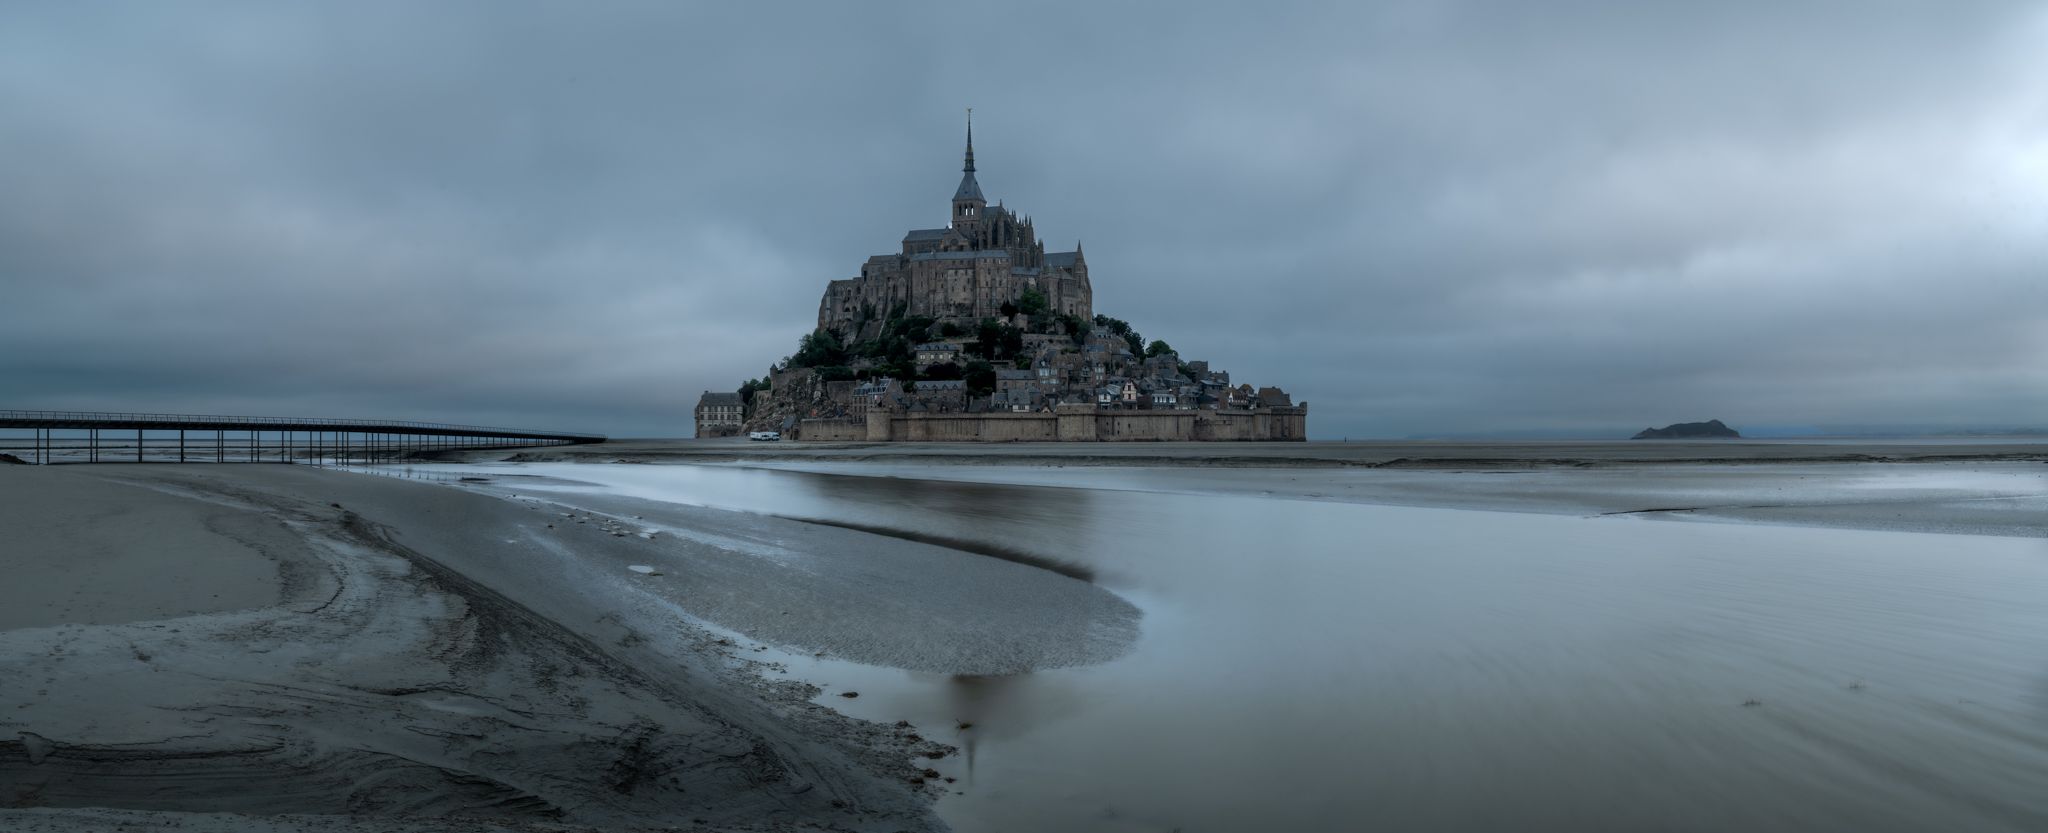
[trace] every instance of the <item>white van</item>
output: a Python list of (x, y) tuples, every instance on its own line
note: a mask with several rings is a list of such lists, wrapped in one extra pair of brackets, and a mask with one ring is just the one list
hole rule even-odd
[(750, 440), (755, 441), (780, 441), (780, 436), (779, 432), (773, 431), (759, 431), (750, 433)]

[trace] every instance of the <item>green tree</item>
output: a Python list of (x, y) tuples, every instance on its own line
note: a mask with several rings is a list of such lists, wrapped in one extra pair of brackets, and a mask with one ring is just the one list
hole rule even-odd
[(786, 360), (785, 367), (817, 367), (845, 364), (846, 352), (841, 346), (838, 338), (830, 330), (820, 329), (801, 338), (798, 351)]
[(943, 324), (941, 328), (940, 334), (942, 338), (957, 338), (966, 334), (955, 322), (948, 321)]
[(912, 316), (894, 321), (887, 331), (888, 335), (906, 337), (912, 337), (912, 333), (921, 333), (936, 320), (929, 316)]
[(1025, 315), (1037, 315), (1046, 312), (1048, 305), (1047, 298), (1044, 293), (1034, 289), (1025, 289), (1016, 305)]
[(906, 380), (914, 379), (917, 375), (914, 361), (907, 359), (900, 359), (891, 362), (880, 368), (879, 373), (893, 379)]
[(977, 324), (974, 335), (977, 341), (966, 346), (969, 350), (985, 359), (993, 360), (1001, 344), (1003, 327), (994, 320), (985, 318)]
[(741, 385), (737, 392), (742, 400), (744, 410), (751, 412), (752, 403), (756, 393), (760, 391), (769, 390), (771, 386), (768, 381), (761, 379), (751, 379)]
[(930, 365), (919, 377), (928, 380), (955, 380), (963, 378), (961, 368), (953, 362), (944, 362)]
[(1005, 318), (1011, 317), (1017, 315), (1019, 311), (1019, 307), (1014, 303), (1006, 300), (998, 309)]
[(976, 360), (968, 363), (963, 370), (964, 387), (973, 395), (985, 395), (994, 391), (995, 385), (995, 372), (993, 366), (987, 361)]
[(1176, 352), (1167, 343), (1162, 340), (1155, 340), (1145, 349), (1145, 354), (1148, 358)]

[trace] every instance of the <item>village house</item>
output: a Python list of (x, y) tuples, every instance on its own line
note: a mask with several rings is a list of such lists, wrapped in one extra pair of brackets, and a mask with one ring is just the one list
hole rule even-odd
[(998, 392), (1021, 388), (1038, 389), (1038, 375), (1032, 371), (1028, 370), (1001, 369), (996, 371), (996, 388)]
[(925, 405), (927, 409), (940, 412), (960, 412), (965, 410), (967, 398), (964, 380), (927, 380), (914, 382), (914, 390), (906, 395)]
[(704, 391), (695, 410), (695, 438), (729, 437), (739, 434), (745, 418), (743, 401), (739, 393)]
[(921, 374), (935, 364), (957, 363), (961, 347), (957, 344), (939, 343), (919, 344), (914, 350), (916, 367)]
[(862, 416), (884, 396), (902, 393), (902, 384), (895, 379), (879, 378), (865, 381), (852, 389), (846, 410), (849, 416)]

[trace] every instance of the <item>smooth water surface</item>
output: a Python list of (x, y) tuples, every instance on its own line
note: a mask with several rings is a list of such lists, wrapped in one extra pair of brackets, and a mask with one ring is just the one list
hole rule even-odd
[(1091, 567), (1098, 583), (1140, 606), (1144, 633), (1134, 653), (1111, 663), (1004, 678), (946, 677), (786, 656), (791, 674), (861, 698), (820, 700), (862, 718), (909, 722), (970, 752), (939, 767), (959, 781), (939, 811), (961, 831), (1544, 830), (2048, 830), (2048, 541), (2026, 539), (1573, 517), (1219, 496), (915, 480), (693, 466), (534, 464), (430, 469), (490, 473), (500, 484), (539, 474), (592, 484), (517, 486), (566, 501), (592, 491), (903, 530), (996, 545)]

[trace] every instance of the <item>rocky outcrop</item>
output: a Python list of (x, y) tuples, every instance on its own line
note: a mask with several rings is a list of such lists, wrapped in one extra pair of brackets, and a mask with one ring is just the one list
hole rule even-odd
[(1647, 428), (1630, 439), (1642, 439), (1740, 438), (1741, 435), (1718, 420), (1710, 420), (1706, 422), (1684, 423), (1674, 424), (1661, 429)]
[(744, 432), (783, 431), (799, 420), (836, 415), (844, 408), (830, 397), (826, 384), (811, 368), (797, 368), (792, 370), (771, 372), (769, 379), (771, 386), (769, 390), (756, 392), (748, 407)]

